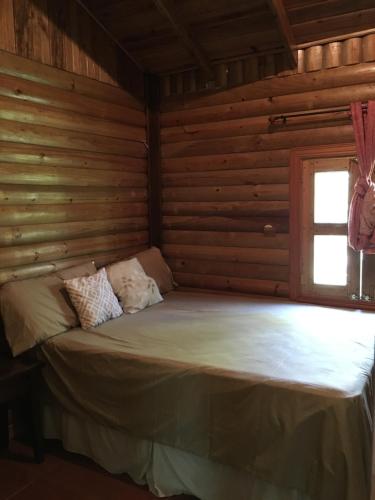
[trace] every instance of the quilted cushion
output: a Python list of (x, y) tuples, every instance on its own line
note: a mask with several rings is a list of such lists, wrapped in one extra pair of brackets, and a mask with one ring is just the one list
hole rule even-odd
[(101, 268), (97, 273), (87, 277), (74, 278), (70, 280), (65, 280), (64, 283), (73, 304), (78, 314), (82, 328), (85, 329), (96, 326), (108, 320), (119, 317), (123, 312), (121, 307), (116, 297), (108, 280), (105, 268)]

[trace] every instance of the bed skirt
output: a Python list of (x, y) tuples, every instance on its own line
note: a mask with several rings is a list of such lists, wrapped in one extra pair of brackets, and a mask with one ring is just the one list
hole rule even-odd
[(234, 498), (238, 500), (312, 500), (307, 496), (299, 492), (278, 487), (229, 466), (220, 464), (168, 446), (134, 437), (130, 435), (73, 415), (49, 402), (43, 409), (45, 438), (61, 440), (65, 450), (87, 456), (108, 471), (114, 474), (126, 473), (138, 484), (147, 484), (151, 492), (158, 497), (163, 497), (181, 494), (191, 494), (202, 500), (226, 500)]

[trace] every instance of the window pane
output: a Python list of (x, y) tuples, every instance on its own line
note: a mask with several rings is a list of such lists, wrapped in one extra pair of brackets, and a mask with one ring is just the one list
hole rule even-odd
[(314, 235), (314, 283), (316, 284), (345, 286), (347, 283), (347, 266), (348, 262), (347, 241), (347, 237), (342, 235)]
[(348, 196), (349, 174), (347, 170), (343, 171), (316, 172), (314, 176), (314, 223), (343, 223), (347, 222), (348, 208)]

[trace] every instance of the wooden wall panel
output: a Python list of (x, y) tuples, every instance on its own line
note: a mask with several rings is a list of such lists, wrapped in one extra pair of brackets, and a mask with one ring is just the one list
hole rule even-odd
[(147, 158), (145, 118), (141, 103), (118, 88), (109, 95), (105, 84), (74, 75), (0, 50), (0, 283), (13, 279), (33, 276), (93, 259), (99, 264), (105, 264), (131, 254), (148, 246), (148, 213)]
[(14, 25), (14, 21), (13, 0), (2, 0), (0, 3), (0, 48), (15, 53), (16, 49), (15, 32)]
[(23, 57), (96, 80), (116, 86), (123, 86), (138, 96), (143, 95), (143, 73), (133, 62), (108, 36), (99, 26), (75, 0), (58, 1), (54, 0), (0, 0), (0, 48)]
[[(220, 89), (232, 87), (234, 92), (242, 92), (238, 87), (250, 82), (261, 81), (267, 87), (270, 80), (276, 75), (282, 78), (286, 76), (301, 74), (310, 74), (316, 80), (317, 88), (321, 85), (315, 73), (322, 70), (347, 66), (348, 72), (352, 70), (351, 66), (366, 62), (375, 61), (375, 33), (365, 33), (360, 36), (342, 36), (337, 40), (328, 41), (319, 45), (313, 43), (297, 46), (296, 55), (298, 62), (297, 67), (291, 67), (291, 63), (286, 54), (271, 50), (263, 54), (255, 53), (236, 60), (224, 60), (214, 63), (215, 82), (214, 89), (211, 81), (209, 85), (201, 70), (194, 68), (190, 68), (184, 71), (174, 72), (162, 75), (161, 80), (164, 98), (170, 97), (172, 102), (178, 97), (184, 96), (188, 100), (202, 97), (215, 97)], [(184, 81), (184, 85), (178, 84)]]
[[(323, 69), (318, 71), (276, 77), (220, 92), (190, 97), (163, 100), (161, 118), (163, 205), (163, 249), (179, 283), (186, 286), (278, 295), (288, 295), (289, 226), (288, 205), (289, 181), (288, 165), (290, 150), (295, 147), (354, 142), (353, 132), (348, 111), (340, 110), (354, 100), (375, 99), (374, 75), (375, 62), (346, 67)], [(273, 126), (269, 120), (276, 114), (298, 113)], [(304, 116), (305, 111), (334, 108), (328, 113)]]

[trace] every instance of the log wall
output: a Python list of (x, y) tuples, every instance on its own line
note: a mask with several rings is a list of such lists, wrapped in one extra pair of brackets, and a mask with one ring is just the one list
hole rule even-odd
[(113, 261), (145, 248), (148, 244), (147, 171), (144, 105), (121, 89), (101, 83), (16, 56), (0, 50), (0, 283), (14, 279), (34, 276), (94, 259), (99, 265)]
[(112, 41), (107, 35), (75, 0), (0, 0), (0, 48), (23, 57), (100, 81), (114, 85), (120, 84), (138, 95), (142, 94), (143, 86), (143, 74), (136, 66)]
[(288, 295), (289, 222), (288, 211), (289, 180), (288, 163), (290, 150), (295, 147), (346, 143), (354, 141), (350, 119), (347, 111), (336, 111), (316, 116), (298, 116), (276, 126), (270, 124), (269, 118), (280, 113), (301, 112), (348, 105), (353, 100), (375, 99), (375, 63), (361, 63), (353, 66), (325, 69), (319, 71), (273, 78), (224, 91), (177, 101), (166, 100), (162, 106), (161, 121), (163, 201), (163, 248), (178, 281), (181, 285), (280, 295)]

